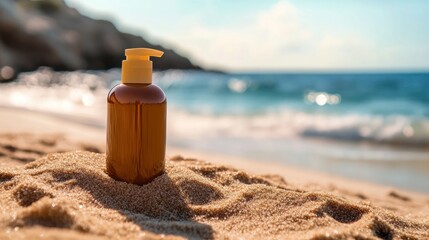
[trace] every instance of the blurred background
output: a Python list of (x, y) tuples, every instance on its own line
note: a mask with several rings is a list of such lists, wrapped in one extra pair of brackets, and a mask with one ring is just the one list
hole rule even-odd
[(120, 68), (125, 48), (138, 47), (156, 48), (166, 52), (163, 58), (154, 60), (156, 83), (166, 92), (168, 99), (168, 145), (176, 147), (241, 157), (254, 161), (285, 164), (423, 192), (429, 192), (429, 30), (429, 1), (328, 1), (241, 0), (235, 1), (207, 0), (111, 1), (57, 0), (5, 0), (0, 2), (0, 110), (12, 108), (44, 113), (103, 130), (106, 119), (106, 96), (110, 88), (120, 82)]

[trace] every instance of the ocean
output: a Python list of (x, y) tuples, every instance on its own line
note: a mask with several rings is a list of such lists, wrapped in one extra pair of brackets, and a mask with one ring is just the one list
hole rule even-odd
[[(429, 92), (429, 73), (274, 73), (221, 73), (173, 70), (154, 73), (154, 82), (165, 91), (168, 101), (168, 145), (242, 157), (255, 161), (272, 162), (300, 167), (422, 192), (429, 192)], [(46, 67), (33, 72), (21, 73), (16, 82), (0, 84), (0, 102), (2, 106), (21, 108), (61, 116), (73, 121), (101, 128), (105, 128), (106, 116), (106, 97), (110, 88), (119, 83), (120, 70), (96, 71), (56, 72)]]

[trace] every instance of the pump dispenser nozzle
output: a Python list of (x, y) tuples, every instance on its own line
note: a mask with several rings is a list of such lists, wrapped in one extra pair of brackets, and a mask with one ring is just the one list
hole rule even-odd
[(148, 84), (152, 84), (152, 61), (150, 61), (150, 57), (161, 57), (163, 54), (163, 52), (158, 50), (147, 48), (133, 48), (125, 50), (126, 60), (122, 60), (122, 83), (126, 84), (127, 83)]

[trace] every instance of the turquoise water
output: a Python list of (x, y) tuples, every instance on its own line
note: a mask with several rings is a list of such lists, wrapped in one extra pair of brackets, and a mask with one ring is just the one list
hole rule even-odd
[(231, 121), (244, 118), (251, 119), (256, 119), (256, 126), (253, 130), (250, 125), (245, 134), (252, 135), (254, 130), (258, 133), (265, 130), (271, 135), (281, 137), (291, 134), (307, 137), (315, 137), (355, 141), (362, 140), (409, 145), (418, 145), (429, 146), (429, 92), (429, 74), (216, 74), (204, 73), (169, 72), (159, 74), (158, 83), (168, 94), (170, 105), (187, 113), (197, 115), (212, 116), (216, 118), (231, 118)]
[[(420, 191), (429, 192), (429, 93), (429, 73), (323, 74), (249, 74), (228, 74), (172, 70), (155, 73), (154, 82), (166, 92), (168, 99), (168, 141), (170, 145), (243, 157), (255, 161), (274, 162), (318, 170), (339, 175)], [(120, 70), (98, 71), (54, 72), (48, 69), (41, 69), (36, 72), (21, 74), (17, 82), (0, 85), (0, 104), (15, 107), (63, 115), (70, 119), (101, 128), (105, 128), (105, 101), (108, 90), (119, 82)]]

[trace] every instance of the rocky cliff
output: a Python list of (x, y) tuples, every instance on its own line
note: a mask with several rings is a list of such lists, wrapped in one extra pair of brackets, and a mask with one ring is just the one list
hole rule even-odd
[(40, 66), (48, 66), (56, 70), (99, 69), (107, 69), (115, 67), (120, 67), (121, 61), (124, 57), (124, 48), (141, 47), (157, 48), (165, 52), (162, 61), (154, 58), (154, 65), (158, 70), (171, 69), (202, 69), (198, 66), (193, 64), (189, 59), (161, 46), (152, 44), (141, 37), (121, 32), (109, 21), (92, 19), (81, 14), (76, 9), (68, 7), (62, 0), (29, 1), (25, 0), (1, 0), (0, 5), (0, 76), (1, 80), (6, 80), (19, 72), (35, 70)]

